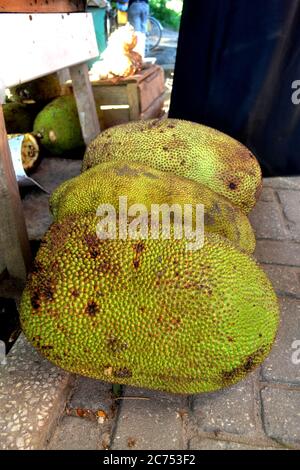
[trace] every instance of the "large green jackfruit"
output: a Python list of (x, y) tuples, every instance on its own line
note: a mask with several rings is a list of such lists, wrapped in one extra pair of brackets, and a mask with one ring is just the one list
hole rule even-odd
[(254, 155), (244, 146), (234, 139), (214, 129), (198, 124), (187, 121), (172, 119), (131, 122), (108, 129), (99, 135), (89, 146), (86, 151), (83, 164), (83, 171), (99, 163), (112, 160), (129, 162), (135, 161), (147, 164), (154, 168), (192, 179), (208, 186), (215, 192), (224, 196), (247, 213), (252, 209), (255, 204), (261, 189), (261, 169)]
[(3, 111), (7, 134), (26, 133), (30, 132), (33, 128), (33, 123), (35, 115), (34, 112), (34, 106), (18, 103), (11, 102), (3, 105)]
[(54, 73), (49, 75), (38, 78), (29, 82), (23, 83), (14, 87), (10, 88), (11, 95), (13, 100), (20, 103), (24, 102), (33, 101), (37, 102), (41, 101), (46, 103), (61, 95), (61, 86), (57, 75), (58, 74)]
[(136, 204), (144, 204), (150, 213), (152, 204), (167, 205), (179, 204), (182, 212), (185, 204), (192, 204), (195, 213), (195, 204), (204, 204), (204, 218), (206, 231), (217, 233), (229, 239), (241, 249), (251, 253), (255, 250), (255, 237), (250, 222), (240, 209), (232, 205), (229, 200), (215, 193), (205, 186), (186, 178), (178, 177), (166, 172), (159, 171), (138, 163), (107, 162), (100, 164), (76, 177), (65, 182), (54, 191), (50, 201), (51, 209), (55, 220), (60, 220), (69, 215), (91, 212), (95, 214), (98, 207), (101, 203), (110, 203), (118, 210), (119, 196), (127, 196), (127, 207)]
[(84, 148), (84, 144), (75, 100), (73, 96), (61, 96), (50, 103), (38, 114), (34, 122), (34, 133), (39, 136), (41, 145), (51, 154), (60, 156), (61, 155), (67, 156), (75, 151)]
[(49, 360), (68, 371), (110, 382), (121, 383), (178, 393), (194, 393), (212, 391), (236, 383), (263, 361), (270, 351), (278, 327), (279, 315), (277, 300), (269, 280), (253, 259), (235, 248), (231, 243), (215, 234), (207, 234), (203, 247), (197, 251), (187, 251), (186, 241), (173, 239), (121, 240), (100, 240), (96, 234), (97, 217), (93, 215), (81, 215), (53, 224), (43, 240), (21, 301), (21, 323), (28, 340)]

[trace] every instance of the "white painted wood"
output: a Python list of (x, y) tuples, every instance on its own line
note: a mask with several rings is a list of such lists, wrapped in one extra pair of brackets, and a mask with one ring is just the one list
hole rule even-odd
[(0, 82), (7, 87), (19, 84), (73, 65), (79, 64), (99, 55), (91, 13), (59, 14), (14, 14), (0, 13)]
[(100, 132), (100, 127), (96, 109), (92, 87), (89, 79), (87, 63), (83, 63), (69, 68), (72, 81), (74, 95), (76, 100), (78, 113), (82, 131), (83, 138), (86, 145), (88, 145)]

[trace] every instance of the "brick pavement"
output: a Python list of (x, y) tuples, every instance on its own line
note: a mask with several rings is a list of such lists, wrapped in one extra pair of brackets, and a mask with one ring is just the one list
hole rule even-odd
[[(10, 393), (9, 403), (14, 402), (13, 409), (7, 408), (0, 418), (4, 424), (0, 433), (0, 448), (99, 449), (192, 449), (300, 449), (300, 364), (292, 363), (293, 343), (300, 338), (300, 178), (271, 178), (266, 180), (259, 203), (250, 216), (257, 235), (257, 247), (255, 255), (273, 282), (281, 304), (281, 323), (278, 336), (272, 352), (262, 366), (237, 385), (221, 391), (185, 397), (152, 392), (147, 390), (124, 387), (120, 399), (113, 396), (109, 385), (93, 380), (63, 374), (57, 369), (39, 362), (35, 374), (43, 370), (42, 382), (46, 380), (48, 374), (53, 393), (43, 415), (42, 433), (36, 438), (38, 427), (28, 428), (28, 419), (21, 421), (24, 403), (17, 399), (17, 389), (38, 380), (38, 376), (32, 376), (31, 368), (21, 369), (14, 365), (19, 343), (8, 358), (6, 375), (9, 379)], [(22, 345), (26, 350), (28, 364), (34, 364), (37, 358), (31, 347)], [(20, 412), (20, 429), (12, 433), (8, 421), (18, 417)], [(36, 386), (35, 391), (38, 406), (43, 402), (42, 391)], [(35, 410), (30, 407), (31, 420), (36, 422)], [(53, 411), (50, 417), (47, 413), (49, 406)], [(8, 387), (1, 378), (3, 388)]]

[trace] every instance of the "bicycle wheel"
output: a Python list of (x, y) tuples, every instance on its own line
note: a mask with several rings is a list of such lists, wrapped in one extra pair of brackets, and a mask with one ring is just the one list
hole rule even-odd
[(149, 17), (147, 26), (146, 45), (146, 49), (148, 50), (152, 50), (158, 46), (161, 40), (162, 36), (162, 28), (158, 20), (157, 20), (153, 17)]

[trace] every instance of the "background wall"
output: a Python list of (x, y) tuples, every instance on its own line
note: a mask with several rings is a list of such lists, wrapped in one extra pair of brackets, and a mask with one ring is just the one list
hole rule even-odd
[(265, 176), (300, 174), (300, 105), (292, 103), (292, 83), (296, 80), (300, 80), (300, 9), (298, 0), (218, 0), (184, 0), (171, 105), (170, 116), (200, 122), (224, 131), (248, 145), (260, 160)]

